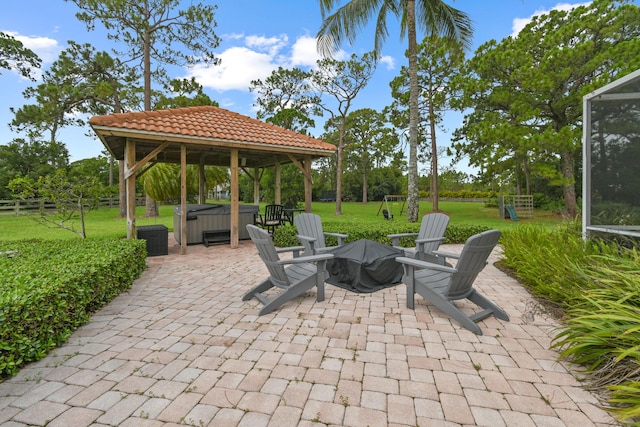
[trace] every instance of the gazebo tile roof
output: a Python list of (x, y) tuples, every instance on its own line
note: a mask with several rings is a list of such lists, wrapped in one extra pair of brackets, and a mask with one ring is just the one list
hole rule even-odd
[(292, 131), (246, 116), (221, 108), (210, 106), (201, 106), (164, 110), (123, 113), (92, 117), (89, 122), (93, 127), (102, 127), (115, 128), (126, 130), (153, 132), (186, 137), (194, 137), (285, 146), (326, 150), (335, 150), (335, 146), (315, 138)]

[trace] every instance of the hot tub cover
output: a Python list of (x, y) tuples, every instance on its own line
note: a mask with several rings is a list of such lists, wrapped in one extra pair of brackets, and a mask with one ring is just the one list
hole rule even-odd
[(362, 239), (332, 249), (326, 252), (334, 254), (334, 258), (327, 262), (327, 269), (329, 273), (328, 283), (359, 293), (369, 293), (395, 285), (401, 282), (403, 274), (402, 264), (396, 262), (395, 258), (403, 255), (403, 251), (390, 246), (366, 239)]

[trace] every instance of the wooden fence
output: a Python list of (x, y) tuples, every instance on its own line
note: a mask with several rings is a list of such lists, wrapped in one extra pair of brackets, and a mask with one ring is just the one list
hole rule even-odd
[[(55, 203), (47, 202), (41, 199), (27, 199), (23, 200), (15, 199), (10, 200), (0, 200), (0, 215), (13, 214), (18, 215), (28, 213), (32, 213), (42, 208), (46, 210), (54, 210), (56, 207)], [(111, 198), (103, 198), (99, 199), (98, 204), (99, 207), (104, 208), (119, 207), (119, 200), (116, 196)], [(136, 206), (145, 206), (145, 197), (136, 197)]]

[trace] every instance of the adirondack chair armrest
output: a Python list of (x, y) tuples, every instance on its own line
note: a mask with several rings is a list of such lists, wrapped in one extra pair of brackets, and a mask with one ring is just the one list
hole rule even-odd
[(290, 264), (309, 263), (316, 263), (322, 261), (326, 261), (333, 258), (334, 254), (326, 253), (322, 254), (286, 259), (278, 260), (277, 264), (286, 265)]
[(417, 237), (419, 233), (402, 233), (398, 234), (391, 234), (386, 236), (392, 240), (392, 246), (399, 246), (400, 239), (406, 237)]
[(284, 253), (291, 252), (293, 253), (293, 257), (295, 258), (299, 257), (300, 252), (304, 250), (304, 246), (291, 246), (293, 247), (276, 248), (276, 252), (279, 253)]
[(458, 271), (456, 268), (424, 261), (406, 257), (395, 257), (396, 262), (397, 262), (421, 269), (425, 269), (426, 268), (439, 271), (445, 272), (454, 273)]
[(442, 242), (446, 239), (443, 237), (436, 237), (432, 238), (428, 238), (420, 239), (416, 239), (416, 243), (418, 244), (423, 243), (437, 242), (438, 241)]
[(324, 232), (322, 233), (326, 236), (330, 236), (335, 237), (338, 239), (338, 246), (340, 246), (344, 245), (344, 241), (348, 236), (348, 235), (337, 233), (328, 232)]
[(425, 244), (429, 243), (438, 242), (442, 243), (444, 241), (444, 237), (436, 237), (432, 238), (416, 239), (417, 250), (423, 253)]
[(315, 243), (317, 240), (317, 238), (301, 235), (297, 235), (297, 238), (302, 241), (307, 241), (311, 243)]
[(443, 257), (449, 258), (458, 259), (460, 258), (460, 254), (451, 253), (447, 252), (439, 251), (433, 251), (432, 253), (438, 256)]

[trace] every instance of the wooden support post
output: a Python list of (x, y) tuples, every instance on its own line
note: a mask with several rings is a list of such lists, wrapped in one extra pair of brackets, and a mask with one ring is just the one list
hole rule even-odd
[(129, 171), (133, 170), (136, 162), (135, 155), (135, 142), (127, 137), (125, 149), (125, 165), (126, 187), (127, 235), (128, 239), (136, 239), (135, 213), (136, 205), (135, 182), (136, 177), (135, 173), (126, 173)]
[(279, 161), (278, 160), (275, 164), (274, 168), (275, 176), (274, 203), (277, 205), (283, 204), (281, 202), (281, 165)]
[(187, 148), (185, 144), (181, 144), (181, 203), (181, 254), (184, 255), (187, 251)]
[(312, 192), (312, 184), (311, 161), (311, 156), (309, 155), (305, 156), (303, 161), (300, 161), (290, 154), (288, 156), (294, 165), (303, 173), (304, 177), (305, 210), (307, 212), (311, 212)]
[(207, 196), (206, 191), (206, 176), (205, 171), (204, 156), (201, 156), (198, 167), (199, 171), (199, 204), (205, 204)]
[(254, 170), (253, 180), (254, 188), (254, 203), (255, 205), (259, 205), (260, 199), (260, 182), (261, 176), (259, 167), (255, 167)]
[(231, 149), (231, 163), (230, 167), (231, 195), (230, 230), (230, 248), (239, 248), (239, 184), (238, 149)]
[(311, 162), (312, 164), (311, 156), (305, 156), (304, 163), (304, 177), (305, 205), (305, 212), (311, 212), (312, 194), (312, 181)]

